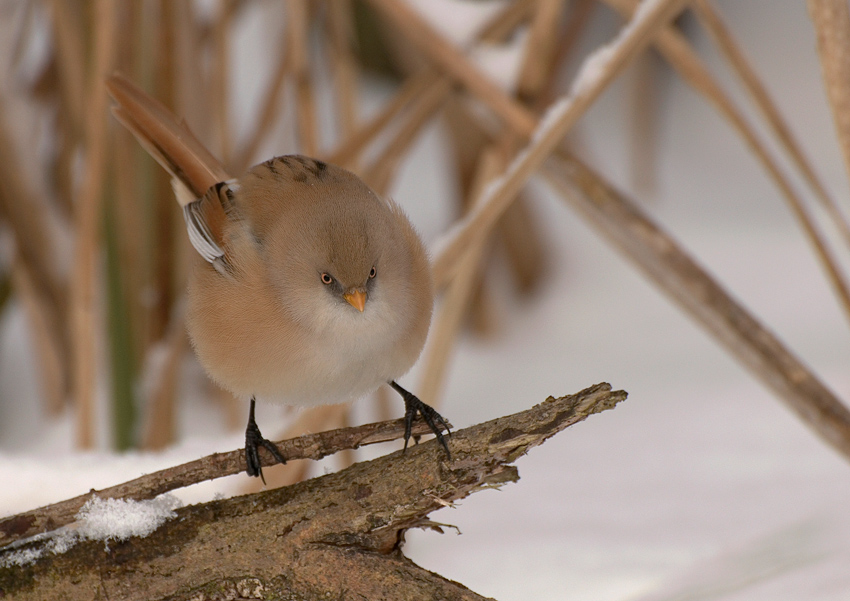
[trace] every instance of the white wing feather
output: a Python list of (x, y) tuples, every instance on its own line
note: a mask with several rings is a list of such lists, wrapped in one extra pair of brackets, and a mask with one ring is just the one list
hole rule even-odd
[(209, 262), (215, 265), (217, 259), (223, 258), (225, 254), (222, 248), (216, 243), (201, 216), (199, 209), (199, 205), (201, 198), (183, 206), (183, 212), (189, 238), (193, 246), (202, 257)]

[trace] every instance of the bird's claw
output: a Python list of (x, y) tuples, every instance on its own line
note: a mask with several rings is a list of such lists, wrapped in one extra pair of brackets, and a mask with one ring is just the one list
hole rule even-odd
[(405, 405), (405, 418), (404, 449), (406, 450), (411, 436), (413, 423), (418, 413), (429, 427), (434, 434), (438, 442), (443, 448), (448, 459), (452, 458), (446, 441), (443, 435), (442, 430), (451, 435), (451, 432), (447, 422), (434, 408), (424, 403), (416, 396), (400, 386), (395, 381), (389, 383), (403, 398)]
[(283, 464), (287, 462), (274, 443), (263, 437), (254, 419), (254, 401), (252, 398), (248, 423), (246, 429), (245, 449), (246, 471), (249, 476), (254, 477), (260, 477), (264, 484), (266, 483), (262, 472), (262, 465), (259, 453), (259, 447), (264, 447), (279, 463)]

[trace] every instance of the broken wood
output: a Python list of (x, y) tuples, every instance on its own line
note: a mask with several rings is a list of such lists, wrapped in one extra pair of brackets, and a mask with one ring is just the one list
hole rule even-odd
[(117, 541), (81, 541), (64, 553), (45, 553), (31, 564), (8, 566), (11, 552), (38, 551), (44, 540), (31, 541), (0, 552), (0, 596), (24, 600), (145, 599), (295, 598), (306, 601), (333, 598), (413, 600), (426, 599), (479, 600), (483, 598), (460, 585), (418, 567), (400, 552), (407, 528), (436, 527), (426, 515), (482, 489), (497, 487), (519, 479), (514, 461), (561, 430), (624, 400), (627, 394), (602, 383), (570, 396), (549, 399), (530, 409), (454, 432), (450, 440), (451, 462), (434, 440), (288, 487), (180, 508), (176, 516), (147, 537)]

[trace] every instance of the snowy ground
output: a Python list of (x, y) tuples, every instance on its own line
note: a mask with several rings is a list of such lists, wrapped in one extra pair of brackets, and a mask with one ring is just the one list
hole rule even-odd
[[(418, 563), (499, 601), (668, 599), (781, 600), (839, 600), (850, 594), (850, 517), (850, 467), (594, 234), (576, 215), (554, 198), (542, 198), (535, 204), (555, 257), (542, 294), (529, 302), (501, 301), (504, 328), (492, 341), (464, 338), (457, 351), (446, 395), (445, 413), (458, 428), (527, 407), (552, 394), (567, 394), (603, 380), (631, 393), (626, 403), (570, 429), (518, 461), (521, 482), (476, 495), (431, 517), (458, 526), (463, 535), (410, 532), (406, 552)], [(662, 107), (658, 191), (647, 205), (656, 218), (818, 374), (841, 398), (850, 399), (850, 329), (781, 197), (734, 135), (701, 100), (672, 77)], [(220, 425), (188, 429), (182, 445), (159, 455), (113, 457), (71, 453), (70, 419), (40, 424), (35, 408), (19, 401), (35, 397), (36, 383), (10, 374), (26, 373), (29, 357), (20, 313), (7, 310), (0, 328), (0, 514), (12, 513), (120, 481), (215, 450), (238, 448), (242, 435), (220, 436)], [(751, 1), (719, 4), (749, 53), (833, 193), (847, 206), (847, 182), (823, 94), (813, 32), (802, 2)], [(582, 122), (583, 141), (594, 163), (626, 187), (628, 86), (618, 84)], [(438, 132), (425, 138), (394, 194), (432, 243), (445, 223), (444, 190), (433, 187), (443, 165), (437, 154)], [(190, 502), (229, 488), (216, 482), (183, 498)], [(182, 409), (185, 422), (203, 420), (197, 402)], [(416, 371), (405, 382), (416, 383)]]

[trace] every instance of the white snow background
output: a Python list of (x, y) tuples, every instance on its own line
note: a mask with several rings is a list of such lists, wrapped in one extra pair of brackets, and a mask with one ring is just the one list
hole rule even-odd
[[(584, 224), (578, 216), (540, 185), (534, 206), (553, 257), (541, 294), (520, 302), (498, 295), (502, 329), (490, 340), (465, 335), (456, 350), (442, 410), (457, 428), (526, 408), (551, 395), (568, 394), (603, 380), (630, 392), (628, 401), (567, 430), (518, 461), (521, 480), (498, 491), (484, 491), (431, 515), (434, 520), (457, 525), (461, 533), (408, 532), (405, 553), (421, 565), (500, 601), (549, 600), (837, 600), (850, 598), (850, 466)], [(666, 86), (659, 96), (658, 189), (639, 196), (653, 216), (843, 399), (850, 399), (850, 330), (808, 245), (780, 195), (730, 127), (675, 76), (665, 70)], [(227, 433), (201, 400), (189, 396), (180, 409), (182, 442), (161, 454), (78, 453), (73, 448), (72, 415), (50, 423), (42, 420), (25, 319), (14, 304), (0, 320), (0, 512), (7, 515), (116, 483), (212, 452), (240, 447), (242, 432)], [(848, 184), (822, 85), (813, 29), (804, 2), (766, 0), (724, 1), (717, 4), (830, 189), (847, 210)], [(392, 193), (431, 244), (450, 223), (450, 190), (444, 175), (450, 167), (439, 128), (432, 128), (416, 147)], [(630, 80), (628, 72), (579, 123), (582, 152), (598, 169), (628, 189)], [(234, 492), (245, 475), (176, 492), (187, 503)], [(690, 21), (696, 45), (721, 80), (740, 91), (709, 39)], [(616, 19), (597, 18), (593, 46), (617, 35)], [(273, 432), (283, 419), (272, 407), (261, 407), (263, 432)], [(388, 93), (378, 82), (364, 91), (374, 105)], [(186, 366), (187, 391), (202, 376), (197, 365)], [(419, 373), (415, 370), (403, 380), (413, 387)]]

